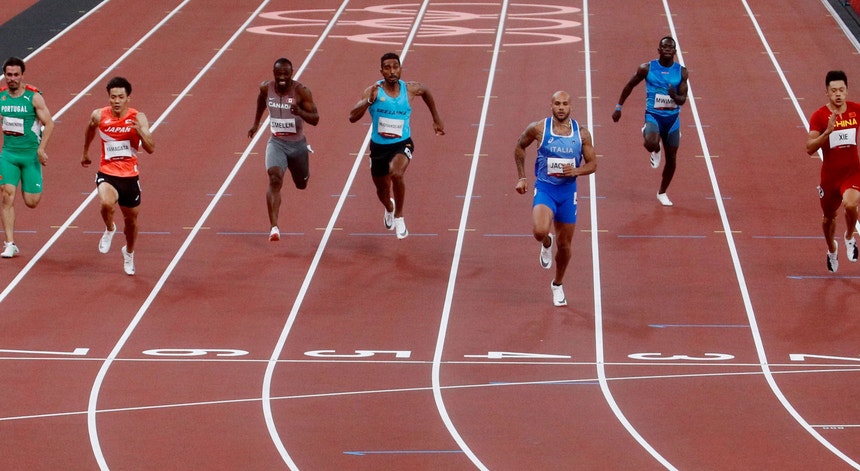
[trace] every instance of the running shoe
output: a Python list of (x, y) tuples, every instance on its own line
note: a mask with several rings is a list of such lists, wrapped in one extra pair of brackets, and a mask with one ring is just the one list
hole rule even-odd
[(847, 253), (847, 257), (850, 262), (856, 262), (858, 259), (858, 248), (855, 240), (853, 237), (849, 240), (845, 240), (845, 244)]
[(384, 225), (387, 230), (392, 230), (394, 227), (394, 212), (396, 208), (394, 199), (392, 197), (391, 201), (392, 207), (392, 211), (389, 212), (386, 208), (385, 210), (383, 219)]
[(549, 247), (544, 247), (542, 243), (539, 258), (540, 266), (545, 269), (550, 269), (552, 264), (552, 249), (554, 241), (552, 233), (551, 232), (548, 236), (550, 240), (550, 244)]
[(134, 275), (135, 273), (134, 257), (134, 253), (128, 253), (126, 246), (123, 246), (121, 250), (123, 256), (124, 262), (124, 270), (127, 275)]
[(98, 246), (99, 252), (104, 254), (108, 252), (110, 248), (113, 237), (116, 231), (116, 226), (114, 223), (113, 230), (108, 230), (106, 229), (101, 238)]
[(278, 227), (277, 226), (273, 226), (270, 231), (269, 237), (269, 241), (273, 241), (272, 242), (281, 240), (280, 239), (280, 232)]
[(658, 201), (664, 206), (673, 206), (672, 202), (668, 197), (666, 193), (658, 193), (657, 196)]
[(568, 305), (564, 294), (562, 285), (555, 285), (553, 281), (551, 284), (551, 288), (553, 297), (553, 305), (559, 307)]
[(398, 239), (405, 239), (409, 234), (405, 224), (404, 217), (394, 218), (394, 226), (396, 235)]
[(656, 151), (658, 152), (651, 152), (650, 155), (650, 163), (651, 167), (655, 169), (659, 166), (661, 159), (661, 155), (660, 151)]
[(828, 271), (833, 273), (837, 272), (838, 268), (838, 252), (832, 252), (834, 253), (827, 252), (827, 267)]
[(17, 255), (19, 251), (18, 247), (12, 242), (4, 242), (4, 249), (2, 253), (2, 258), (11, 258)]

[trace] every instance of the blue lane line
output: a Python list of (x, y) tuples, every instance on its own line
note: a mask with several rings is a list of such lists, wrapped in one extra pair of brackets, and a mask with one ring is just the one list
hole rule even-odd
[(741, 324), (650, 324), (649, 327), (658, 328), (684, 327), (685, 328), (693, 327), (712, 328), (749, 328), (749, 325)]
[(382, 451), (344, 451), (345, 455), (359, 456), (385, 454), (438, 454), (461, 453), (464, 451), (460, 450), (384, 450)]

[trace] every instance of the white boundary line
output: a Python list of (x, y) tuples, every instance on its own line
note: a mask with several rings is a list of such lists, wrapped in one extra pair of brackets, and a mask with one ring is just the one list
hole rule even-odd
[[(208, 217), (247, 158), (250, 152), (246, 151), (238, 161), (207, 208), (199, 219), (142, 305), (102, 365), (94, 381), (88, 401), (87, 418), (88, 431), (93, 454), (101, 470), (109, 470), (108, 466), (100, 445), (96, 420), (98, 399), (102, 384), (110, 367), (160, 291)], [(153, 131), (189, 92), (223, 54), (228, 50), (231, 45), (269, 2), (269, 0), (264, 0), (239, 28), (234, 33), (177, 97), (153, 125)]]
[(504, 33), (504, 29), (508, 8), (508, 0), (504, 0), (500, 12), (492, 58), (488, 76), (472, 159), (457, 236), (440, 324), (434, 353), (432, 371), (432, 386), (434, 399), (443, 422), (451, 435), (468, 458), (479, 470), (487, 471), (488, 469), (469, 447), (457, 430), (446, 409), (442, 395), (442, 389), (440, 375), (442, 358), (458, 271), (471, 203), (474, 191), (474, 187), (487, 119), (488, 111), (492, 97), (492, 90)]
[[(597, 376), (601, 391), (608, 405), (618, 420), (636, 442), (654, 458), (668, 470), (678, 470), (650, 444), (645, 439), (628, 420), (615, 400), (609, 387), (605, 366), (603, 327), (602, 294), (600, 272), (599, 234), (596, 181), (596, 173), (589, 175), (590, 196), (592, 256), (593, 269), (596, 366)], [(592, 126), (593, 118), (591, 71), (590, 54), (591, 56), (590, 41), (588, 0), (583, 0), (583, 17), (586, 81), (587, 111), (587, 119), (592, 136), (594, 135)]]
[[(827, 440), (805, 420), (784, 395), (777, 384), (768, 364), (764, 346), (760, 334), (752, 305), (749, 296), (729, 225), (714, 173), (709, 154), (705, 146), (704, 135), (695, 110), (695, 104), (692, 91), (689, 92), (690, 99), (702, 143), (708, 169), (711, 175), (717, 204), (724, 221), (724, 229), (736, 270), (758, 356), (760, 360), (765, 379), (779, 401), (794, 419), (814, 438), (834, 454), (855, 469), (860, 469), (860, 464), (848, 456)], [(769, 44), (746, 0), (741, 0), (750, 20), (754, 26), (762, 44), (766, 49), (771, 60), (780, 78), (807, 130), (809, 126), (798, 103), (794, 93), (783, 73), (781, 67), (773, 54)], [(681, 53), (679, 48), (679, 59)]]

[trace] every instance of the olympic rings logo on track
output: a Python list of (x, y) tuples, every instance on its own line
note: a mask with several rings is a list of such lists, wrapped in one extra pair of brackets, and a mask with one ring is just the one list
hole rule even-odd
[[(499, 14), (497, 4), (489, 3), (437, 3), (427, 10), (414, 42), (414, 46), (457, 47), (491, 47), (495, 37)], [(567, 44), (582, 41), (581, 37), (570, 33), (582, 26), (581, 22), (563, 17), (581, 14), (581, 8), (543, 4), (511, 4), (505, 22), (503, 46), (542, 46)], [(417, 3), (373, 6), (360, 9), (346, 9), (348, 20), (338, 22), (331, 37), (362, 43), (392, 45), (402, 44), (407, 37), (419, 7)], [(332, 9), (307, 9), (262, 13), (260, 17), (277, 23), (251, 27), (246, 30), (251, 33), (292, 37), (315, 37), (327, 26)], [(343, 30), (356, 32), (343, 35)]]

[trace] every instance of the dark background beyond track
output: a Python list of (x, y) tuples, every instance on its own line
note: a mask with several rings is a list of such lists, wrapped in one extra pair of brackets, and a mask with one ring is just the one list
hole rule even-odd
[(0, 61), (12, 56), (24, 58), (82, 16), (102, 0), (40, 0), (25, 10), (21, 12), (0, 26)]

